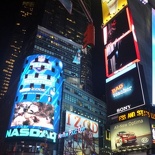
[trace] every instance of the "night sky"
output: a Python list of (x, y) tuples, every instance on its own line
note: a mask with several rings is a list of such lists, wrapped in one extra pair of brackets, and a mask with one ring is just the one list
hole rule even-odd
[(18, 12), (19, 14), (20, 4), (20, 0), (14, 0), (16, 1), (9, 0), (5, 0), (5, 2), (3, 1), (1, 2), (0, 9), (0, 52), (1, 56), (0, 57), (0, 61), (2, 60), (3, 56), (3, 55), (6, 51), (7, 45), (8, 47), (10, 36), (11, 38), (11, 33), (13, 29), (14, 25), (15, 27), (15, 23), (17, 16)]
[[(104, 89), (104, 67), (103, 56), (102, 37), (102, 32), (101, 28), (102, 20), (100, 1), (101, 0), (92, 0), (93, 5), (95, 9), (93, 10), (92, 11), (92, 16), (94, 23), (96, 31), (96, 36), (95, 41), (96, 39), (96, 44), (94, 48), (92, 56), (93, 56), (92, 65), (93, 63), (93, 71), (92, 69), (93, 74), (94, 92), (95, 96), (99, 98), (103, 98), (103, 94), (105, 94)], [(1, 54), (0, 58), (0, 62), (2, 62), (4, 55), (4, 54), (7, 50), (8, 44), (9, 46), (9, 41), (11, 37), (13, 28), (14, 28), (16, 22), (17, 16), (19, 12), (20, 8), (20, 3), (21, 5), (22, 0), (6, 0), (2, 2), (1, 1), (0, 10), (0, 54)]]

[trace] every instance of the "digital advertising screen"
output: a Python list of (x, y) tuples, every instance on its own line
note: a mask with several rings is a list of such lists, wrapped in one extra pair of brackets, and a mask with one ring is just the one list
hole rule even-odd
[(155, 113), (150, 113), (150, 116), (154, 116), (154, 117), (151, 117), (150, 122), (151, 128), (152, 138), (152, 142), (153, 146), (152, 144), (153, 148), (155, 148), (155, 117)]
[(132, 23), (131, 16), (129, 12), (129, 10), (130, 9), (126, 8), (119, 13), (119, 14), (106, 24), (107, 25), (103, 27), (103, 31), (104, 45), (106, 45), (113, 42), (117, 40), (121, 37), (127, 35), (130, 31), (131, 33), (131, 29)]
[(155, 9), (152, 9), (152, 105), (155, 106)]
[(133, 148), (133, 147), (135, 148), (147, 146), (151, 144), (152, 144), (152, 135), (150, 126), (149, 119), (148, 117), (138, 117), (127, 121), (125, 121), (111, 125), (110, 127), (111, 135), (111, 145), (112, 151), (117, 152), (123, 150), (127, 151), (131, 151)]
[(140, 66), (138, 64), (134, 63), (125, 69), (121, 72), (107, 79), (106, 80), (106, 95), (107, 101), (108, 115), (109, 117), (126, 111), (130, 110), (143, 105), (145, 104), (145, 99), (143, 87), (141, 81), (142, 81), (141, 74), (140, 70), (141, 70)]
[(123, 9), (128, 5), (127, 0), (103, 0), (101, 1), (102, 5), (102, 12), (103, 22), (103, 26), (107, 23), (114, 17)]
[(90, 154), (94, 153), (94, 155), (99, 154), (99, 139), (98, 141), (99, 130), (98, 123), (84, 117), (68, 111), (66, 111), (66, 117), (65, 128), (65, 132), (67, 132), (69, 133), (64, 142), (64, 153), (65, 155), (67, 154), (69, 155), (70, 153), (74, 154), (76, 151), (76, 154)]
[(18, 137), (22, 137), (41, 138), (45, 137), (49, 140), (56, 141), (56, 137), (59, 130), (59, 126), (62, 95), (63, 73), (63, 65), (61, 61), (57, 58), (45, 55), (35, 54), (37, 55), (31, 55), (26, 58), (24, 63), (23, 68), (17, 90), (11, 117), (9, 127), (6, 134), (6, 138)]
[(124, 68), (122, 67), (124, 67), (133, 62), (139, 62), (140, 60), (140, 56), (138, 47), (137, 40), (135, 40), (135, 38), (133, 34), (133, 32), (131, 32), (119, 40), (115, 41), (117, 42), (110, 43), (105, 46), (105, 51), (104, 49), (105, 55), (105, 60), (106, 72), (106, 76), (108, 77), (112, 76), (118, 72)]

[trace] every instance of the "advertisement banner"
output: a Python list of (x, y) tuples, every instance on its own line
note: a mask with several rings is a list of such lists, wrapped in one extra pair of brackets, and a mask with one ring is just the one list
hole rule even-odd
[[(68, 111), (66, 111), (66, 116), (65, 131), (70, 133), (68, 137), (65, 138), (64, 145), (64, 155), (69, 154), (75, 154), (75, 151), (77, 155), (86, 155), (84, 154), (90, 155), (95, 154), (93, 155), (99, 154), (99, 148), (98, 133), (99, 135), (98, 123), (84, 117)], [(72, 131), (77, 132), (74, 134), (70, 134), (73, 133)], [(80, 129), (84, 129), (85, 127), (85, 131)]]
[(30, 137), (41, 138), (45, 137), (52, 140), (54, 143), (56, 139), (56, 135), (59, 131), (59, 125), (61, 105), (62, 90), (63, 76), (62, 78), (63, 72), (63, 66), (61, 61), (56, 58), (49, 56), (36, 54), (38, 55), (33, 55), (26, 58), (24, 64), (23, 69), (18, 86), (11, 118), (9, 128), (7, 131), (6, 138), (17, 137), (26, 137), (26, 138)]
[(121, 72), (107, 79), (106, 80), (106, 96), (107, 100), (108, 116), (112, 116), (123, 112), (128, 111), (139, 106), (145, 105), (145, 100), (143, 88), (142, 83), (141, 84), (142, 79), (140, 71), (140, 66), (137, 64), (133, 64), (129, 66)]
[(110, 43), (105, 46), (105, 58), (106, 72), (106, 76), (108, 77), (112, 76), (121, 70), (126, 66), (131, 63), (135, 62), (139, 62), (140, 60), (140, 56), (136, 40), (134, 40), (134, 37), (132, 32), (130, 32), (130, 33), (119, 40), (115, 41), (117, 42)]
[(127, 8), (125, 9), (118, 15), (106, 24), (107, 25), (103, 27), (104, 44), (105, 45), (110, 44), (108, 43), (113, 43), (113, 42), (118, 40), (119, 38), (124, 36), (128, 34), (130, 31), (131, 33), (132, 27), (131, 29), (133, 22), (132, 24), (131, 16), (129, 12), (129, 9)]
[(150, 126), (148, 117), (139, 117), (126, 121), (114, 124), (110, 126), (111, 136), (111, 145), (112, 151), (126, 150), (130, 149), (134, 147), (136, 148), (137, 147), (149, 145), (152, 143), (152, 138)]
[(107, 23), (114, 17), (124, 8), (126, 7), (128, 3), (127, 4), (127, 0), (102, 0), (102, 8), (103, 22), (103, 26)]

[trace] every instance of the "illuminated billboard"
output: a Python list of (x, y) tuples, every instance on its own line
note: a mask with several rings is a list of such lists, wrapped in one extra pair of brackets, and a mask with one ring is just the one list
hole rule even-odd
[(151, 132), (150, 125), (148, 117), (138, 117), (127, 121), (125, 121), (111, 125), (110, 127), (111, 135), (111, 145), (112, 151), (116, 152), (119, 151), (130, 151), (137, 148), (141, 148), (148, 145), (152, 144), (152, 137)]
[(134, 63), (123, 70), (117, 74), (107, 79), (106, 80), (106, 95), (107, 101), (108, 115), (111, 116), (124, 112), (143, 105), (145, 104), (145, 100), (143, 88), (141, 81), (142, 81), (141, 74), (140, 70), (141, 70), (140, 66), (139, 65)]
[(54, 142), (56, 141), (56, 136), (59, 131), (59, 125), (61, 105), (62, 90), (63, 76), (62, 78), (63, 72), (63, 66), (62, 62), (58, 59), (54, 57), (43, 55), (35, 54), (37, 55), (32, 55), (26, 58), (23, 67), (23, 71), (21, 74), (20, 80), (18, 86), (11, 117), (9, 127), (6, 134), (6, 138), (17, 137), (26, 137), (26, 138), (30, 137), (41, 138), (45, 137), (50, 140)]
[(106, 70), (106, 76), (109, 77), (115, 74), (128, 64), (132, 62), (136, 62), (140, 61), (140, 57), (138, 45), (136, 36), (133, 23), (132, 16), (127, 6), (126, 8), (121, 11), (118, 15), (109, 22), (108, 23), (107, 25), (103, 27), (103, 32), (104, 50), (104, 54)]
[(68, 136), (69, 137), (65, 138), (64, 145), (64, 154), (75, 154), (75, 152), (80, 155), (89, 154), (99, 154), (99, 143), (98, 138), (99, 130), (98, 123), (84, 117), (68, 111), (66, 111), (66, 117), (65, 128), (65, 132), (67, 132), (71, 133), (71, 131), (78, 131), (74, 129), (81, 129), (85, 128), (85, 130), (83, 130), (80, 132), (76, 132), (76, 134)]
[(152, 105), (155, 106), (155, 25), (154, 27), (155, 23), (155, 9), (152, 9)]
[(110, 43), (105, 46), (105, 58), (106, 72), (106, 76), (108, 77), (112, 76), (121, 70), (125, 67), (132, 62), (138, 62), (140, 61), (140, 57), (138, 47), (137, 41), (136, 41), (132, 32), (129, 33), (129, 34), (119, 40), (115, 41), (117, 42)]
[(105, 25), (107, 23), (114, 17), (123, 9), (127, 6), (128, 2), (127, 4), (127, 0), (102, 0), (102, 9), (103, 21), (103, 25)]
[(106, 45), (110, 43), (111, 41), (111, 43), (117, 40), (121, 37), (126, 35), (131, 31), (132, 21), (131, 16), (129, 12), (129, 10), (130, 9), (126, 8), (113, 19), (106, 24), (107, 25), (103, 27), (103, 33), (104, 41), (104, 45)]

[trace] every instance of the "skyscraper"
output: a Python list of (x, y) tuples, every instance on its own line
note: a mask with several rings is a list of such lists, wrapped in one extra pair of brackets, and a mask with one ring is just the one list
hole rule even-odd
[[(64, 65), (64, 76), (65, 80), (64, 84), (62, 104), (62, 115), (63, 117), (63, 112), (67, 110), (91, 120), (97, 122), (98, 126), (97, 131), (99, 135), (103, 134), (106, 115), (106, 108), (105, 103), (90, 94), (93, 94), (92, 89), (92, 77), (91, 66), (92, 68), (91, 59), (91, 48), (82, 49), (83, 34), (86, 28), (88, 22), (78, 2), (73, 0), (73, 5), (72, 14), (68, 13), (59, 1), (53, 0), (47, 0), (46, 3), (40, 3), (35, 1), (30, 3), (29, 1), (23, 2), (23, 7), (21, 11), (21, 15), (20, 22), (16, 25), (21, 25), (21, 23), (26, 23), (27, 28), (21, 30), (18, 26), (17, 30), (22, 37), (24, 36), (23, 45), (19, 45), (19, 47), (13, 60), (14, 63), (12, 65), (16, 64), (17, 67), (14, 68), (10, 90), (6, 97), (11, 96), (10, 101), (10, 108), (13, 103), (14, 94), (12, 90), (15, 90), (19, 77), (19, 72), (21, 71), (21, 67), (19, 67), (25, 57), (33, 53), (46, 54), (53, 56), (57, 58), (61, 59)], [(60, 125), (62, 132), (64, 129), (64, 123), (62, 118)], [(29, 12), (23, 12), (22, 10), (26, 8), (25, 5), (30, 7), (28, 7)], [(25, 22), (24, 18), (30, 15), (31, 19)], [(16, 52), (15, 44), (19, 41), (13, 43), (13, 48)], [(101, 148), (103, 145), (103, 139), (100, 139), (101, 143), (102, 143)], [(97, 139), (98, 150), (100, 144)], [(63, 149), (61, 146), (60, 153), (62, 153)], [(21, 144), (20, 144), (17, 151), (19, 151)], [(6, 98), (5, 103), (9, 100)], [(19, 40), (20, 42), (20, 37), (17, 37)], [(11, 75), (12, 71), (8, 73)], [(27, 22), (31, 20), (31, 23)], [(17, 36), (17, 33), (14, 34)], [(33, 12), (31, 15), (31, 11)], [(17, 149), (17, 143), (16, 146)]]
[[(6, 58), (1, 67), (1, 79), (0, 86), (1, 84), (0, 97), (0, 101), (4, 96), (5, 94), (8, 90), (12, 73), (16, 60), (22, 55), (21, 51), (23, 47), (23, 46), (27, 41), (29, 37), (33, 32), (37, 26), (38, 24), (58, 34), (65, 36), (65, 37), (70, 39), (77, 43), (82, 45), (83, 35), (86, 29), (87, 23), (88, 22), (83, 10), (82, 10), (78, 1), (73, 1), (73, 5), (72, 14), (69, 14), (67, 11), (59, 1), (55, 0), (51, 1), (52, 0), (40, 1), (31, 1), (27, 0), (22, 2), (22, 5), (14, 31), (14, 35), (12, 37)], [(90, 53), (86, 54), (82, 59), (87, 56), (89, 58), (86, 58), (83, 62), (86, 64), (84, 68), (83, 66), (84, 71), (82, 79), (86, 81), (87, 79), (87, 83), (89, 82), (90, 87), (92, 87), (91, 76), (91, 72), (90, 72), (86, 74), (87, 66), (91, 66), (90, 62), (91, 56), (90, 58)], [(91, 90), (92, 88), (88, 88), (89, 93)], [(91, 5), (90, 1), (88, 7), (90, 10), (90, 3)], [(87, 89), (86, 87), (85, 85), (85, 89)]]

